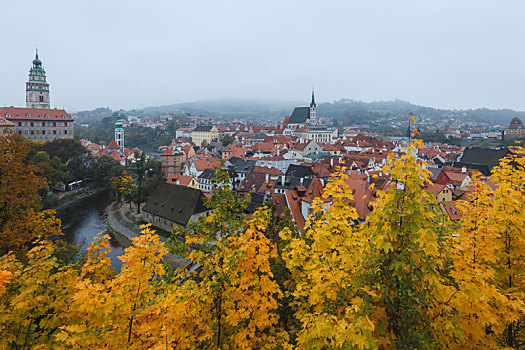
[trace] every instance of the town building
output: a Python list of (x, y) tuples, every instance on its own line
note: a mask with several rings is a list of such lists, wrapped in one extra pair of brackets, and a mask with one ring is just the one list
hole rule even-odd
[(202, 146), (209, 145), (213, 141), (218, 140), (219, 136), (219, 131), (216, 126), (211, 126), (198, 126), (191, 132), (192, 142), (197, 146)]
[(4, 136), (14, 134), (14, 128), (15, 124), (8, 120), (0, 117), (0, 136)]
[(311, 127), (309, 128), (303, 128), (296, 130), (293, 134), (303, 139), (312, 140), (316, 142), (331, 143), (336, 141), (338, 137), (338, 130), (334, 128), (335, 129), (323, 127)]
[(199, 190), (181, 185), (165, 183), (160, 183), (143, 207), (143, 219), (149, 223), (166, 231), (171, 232), (172, 226), (175, 225), (186, 227), (188, 223), (196, 221), (202, 215), (206, 216), (210, 214), (212, 210), (204, 206), (204, 194)]
[(505, 132), (505, 137), (511, 139), (521, 138), (525, 138), (525, 127), (520, 119), (516, 117), (514, 117), (511, 121), (509, 126), (508, 127)]
[(183, 170), (183, 166), (185, 158), (185, 153), (179, 149), (173, 148), (167, 148), (161, 155), (161, 162), (163, 173), (167, 176), (174, 174), (181, 174)]

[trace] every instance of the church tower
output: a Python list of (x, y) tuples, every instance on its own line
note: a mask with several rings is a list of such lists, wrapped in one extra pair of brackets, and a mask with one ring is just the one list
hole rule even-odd
[(118, 120), (115, 124), (115, 141), (119, 147), (122, 152), (124, 149), (124, 132), (123, 125), (121, 120)]
[(50, 109), (49, 85), (46, 81), (45, 71), (42, 66), (42, 62), (38, 56), (38, 51), (36, 51), (36, 56), (32, 63), (32, 67), (29, 73), (29, 80), (26, 84), (26, 108), (37, 108)]
[(317, 124), (316, 115), (316, 106), (313, 88), (312, 90), (312, 97), (310, 107), (310, 112), (309, 123), (312, 124)]

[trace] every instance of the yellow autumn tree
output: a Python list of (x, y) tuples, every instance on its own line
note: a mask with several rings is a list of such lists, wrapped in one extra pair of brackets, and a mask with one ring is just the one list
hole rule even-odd
[(429, 181), (430, 173), (421, 167), (415, 158), (416, 147), (421, 147), (420, 141), (415, 140), (398, 160), (392, 154), (382, 172), (389, 174), (391, 183), (386, 191), (378, 191), (373, 211), (364, 223), (359, 223), (355, 210), (351, 205), (352, 193), (344, 183), (345, 174), (339, 174), (333, 182), (328, 185), (323, 196), (328, 203), (316, 202), (302, 237), (290, 240), (287, 263), (294, 274), (297, 285), (295, 295), (299, 304), (298, 316), (304, 325), (298, 339), (300, 347), (321, 348), (354, 348), (362, 349), (388, 347), (403, 349), (428, 349), (442, 346), (444, 337), (440, 334), (451, 332), (450, 328), (442, 330), (441, 325), (453, 326), (453, 313), (440, 312), (436, 317), (436, 310), (442, 310), (443, 298), (441, 294), (450, 282), (446, 277), (443, 265), (446, 257), (443, 247), (447, 231), (435, 197), (423, 190), (423, 185)]
[(0, 297), (0, 348), (31, 348), (52, 343), (54, 335), (57, 329), (68, 322), (67, 314), (70, 302), (70, 294), (73, 285), (77, 283), (78, 271), (67, 266), (60, 266), (53, 254), (53, 248), (50, 242), (43, 241), (28, 252), (26, 262), (22, 263), (16, 260), (13, 254), (6, 255), (0, 259), (0, 269), (10, 280), (5, 292)]
[(524, 314), (525, 308), (525, 228), (525, 192), (522, 181), (525, 177), (525, 161), (523, 149), (515, 148), (513, 153), (506, 157), (493, 170), (489, 180), (479, 175), (474, 177), (469, 200), (462, 202), (459, 206), (462, 216), (459, 229), (451, 239), (451, 254), (454, 266), (451, 274), (457, 286), (449, 291), (451, 307), (458, 311), (458, 324), (464, 334), (451, 340), (450, 348), (513, 348), (518, 349), (525, 346)]
[(174, 234), (184, 238), (185, 242), (176, 250), (186, 258), (199, 266), (198, 274), (179, 270), (179, 279), (187, 279), (186, 285), (191, 288), (200, 314), (205, 316), (205, 322), (201, 325), (203, 337), (192, 347), (231, 349), (272, 348), (281, 343), (286, 343), (287, 336), (276, 327), (278, 319), (277, 310), (277, 299), (280, 294), (279, 285), (275, 282), (270, 267), (270, 259), (276, 256), (276, 246), (264, 235), (270, 220), (269, 210), (265, 208), (257, 211), (249, 220), (243, 212), (248, 201), (235, 199), (229, 187), (228, 174), (219, 168), (213, 181), (216, 193), (208, 202), (209, 207), (215, 209), (210, 215), (190, 225), (188, 229), (175, 228)]
[(292, 237), (286, 228), (280, 235), (289, 243), (284, 252), (284, 258), (296, 282), (295, 298), (298, 302), (296, 315), (302, 324), (302, 329), (298, 336), (298, 348), (311, 348), (318, 349), (351, 347), (364, 348), (377, 347), (377, 342), (372, 336), (374, 324), (359, 312), (362, 300), (354, 277), (358, 270), (366, 239), (361, 233), (356, 210), (351, 204), (353, 196), (344, 181), (348, 176), (341, 171), (334, 175), (332, 181), (327, 184), (322, 199), (317, 198), (312, 205), (312, 213), (306, 223), (303, 235), (297, 238)]
[(131, 210), (131, 204), (133, 199), (132, 196), (134, 192), (137, 187), (133, 178), (129, 172), (123, 171), (121, 175), (113, 177), (110, 180), (111, 187), (114, 192), (117, 193), (119, 203), (123, 199), (129, 202)]

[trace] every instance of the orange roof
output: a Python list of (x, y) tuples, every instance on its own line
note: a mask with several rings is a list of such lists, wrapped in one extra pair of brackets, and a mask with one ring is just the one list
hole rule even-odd
[(368, 188), (368, 182), (364, 179), (359, 176), (352, 176), (344, 181), (352, 192), (354, 197), (353, 200), (358, 216), (360, 220), (365, 220), (367, 216), (371, 211), (369, 205), (373, 198), (371, 191)]
[(451, 220), (458, 221), (461, 217), (460, 211), (458, 209), (456, 205), (456, 202), (442, 202), (441, 204), (444, 209), (449, 216)]
[(114, 159), (118, 161), (122, 161), (124, 158), (119, 152), (115, 151), (114, 151), (110, 153), (109, 156)]
[(437, 196), (446, 186), (441, 184), (429, 184), (426, 189), (428, 191), (432, 193)]
[(274, 176), (278, 176), (283, 174), (280, 170), (274, 167), (267, 167), (255, 166), (252, 172), (257, 173), (270, 174), (268, 175)]
[(176, 184), (184, 186), (188, 186), (188, 184), (192, 181), (193, 177), (192, 176), (188, 176), (175, 174), (170, 174), (166, 182), (169, 183)]
[(6, 126), (8, 127), (15, 126), (15, 124), (8, 120), (0, 117), (0, 127), (4, 127)]
[(65, 110), (61, 109), (42, 109), (30, 108), (8, 107), (0, 107), (0, 117), (4, 117), (11, 120), (15, 119), (42, 120), (48, 120), (73, 121), (73, 118)]
[(313, 178), (303, 198), (303, 200), (309, 203), (312, 203), (315, 198), (320, 197), (321, 197), (324, 189), (321, 181), (317, 178)]
[(110, 149), (118, 149), (120, 148), (117, 144), (115, 140), (112, 140), (108, 146), (105, 148)]
[(304, 227), (305, 220), (302, 215), (300, 201), (296, 191), (292, 190), (290, 190), (285, 192), (285, 195), (288, 207), (289, 208), (293, 218), (297, 225), (298, 229), (302, 232)]
[(202, 171), (206, 169), (215, 169), (215, 168), (219, 163), (220, 162), (215, 159), (211, 158), (207, 159), (202, 159), (196, 160), (194, 161), (195, 167), (197, 170), (198, 171)]

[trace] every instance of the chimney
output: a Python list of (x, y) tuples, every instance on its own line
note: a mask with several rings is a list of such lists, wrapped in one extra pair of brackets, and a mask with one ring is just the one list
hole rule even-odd
[(330, 166), (333, 167), (333, 158), (330, 158)]
[(461, 170), (462, 173), (466, 173), (467, 171), (466, 167), (463, 166)]
[(265, 181), (268, 182), (269, 182), (269, 174), (268, 173), (264, 174), (267, 175), (265, 177)]
[(285, 175), (282, 175), (281, 179), (281, 183), (283, 187), (285, 183)]
[(300, 184), (303, 185), (303, 180), (304, 180), (301, 176), (300, 180)]

